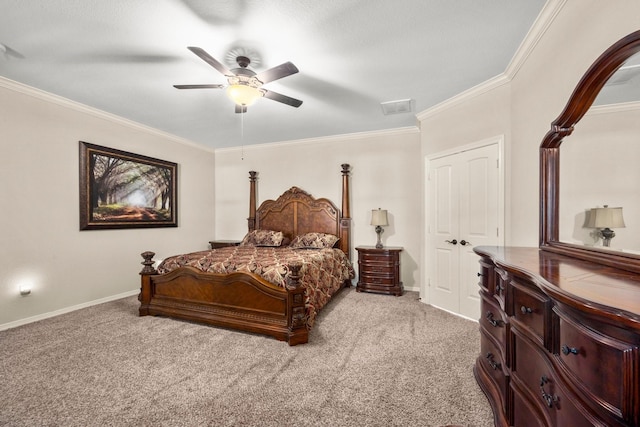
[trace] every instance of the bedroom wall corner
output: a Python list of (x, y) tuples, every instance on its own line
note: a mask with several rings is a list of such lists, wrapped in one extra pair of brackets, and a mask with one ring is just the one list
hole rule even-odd
[(390, 224), (383, 233), (383, 243), (388, 246), (402, 246), (404, 250), (401, 257), (401, 274), (405, 289), (419, 291), (419, 276), (421, 213), (422, 196), (421, 191), (420, 134), (416, 127), (384, 131), (250, 146), (233, 149), (216, 149), (216, 237), (220, 239), (241, 239), (247, 232), (249, 181), (249, 170), (258, 171), (258, 203), (276, 198), (291, 186), (297, 186), (317, 197), (327, 197), (341, 208), (341, 163), (349, 163), (351, 167), (352, 258), (357, 270), (357, 254), (354, 248), (359, 245), (376, 245), (376, 235), (370, 223), (370, 210), (380, 207), (389, 211)]
[[(140, 252), (153, 249), (159, 258), (175, 252), (205, 248), (214, 231), (214, 173), (215, 153), (183, 140), (58, 97), (6, 80), (0, 80), (0, 144), (2, 152), (0, 159), (0, 198), (3, 202), (1, 230), (3, 244), (0, 250), (3, 266), (0, 276), (0, 330), (109, 299), (136, 293), (139, 288)], [(79, 231), (79, 140), (178, 163), (178, 228)], [(21, 297), (19, 287), (24, 284), (31, 286), (31, 294)]]

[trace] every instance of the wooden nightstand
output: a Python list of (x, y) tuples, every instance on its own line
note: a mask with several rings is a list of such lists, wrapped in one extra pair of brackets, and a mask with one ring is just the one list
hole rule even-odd
[(378, 249), (372, 246), (360, 246), (355, 248), (358, 252), (358, 258), (359, 278), (356, 289), (358, 292), (362, 291), (382, 293), (391, 295), (400, 296), (403, 294), (403, 285), (400, 279), (400, 252), (404, 249), (401, 247), (385, 247)]
[(213, 241), (209, 241), (209, 242), (211, 249), (215, 249), (225, 247), (233, 246), (237, 246), (242, 242), (238, 240), (215, 240)]

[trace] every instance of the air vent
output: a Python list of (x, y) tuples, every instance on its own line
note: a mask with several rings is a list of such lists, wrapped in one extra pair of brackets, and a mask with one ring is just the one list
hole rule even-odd
[(396, 114), (411, 113), (413, 110), (413, 99), (403, 99), (405, 100), (400, 100), (384, 102), (380, 104), (384, 115), (391, 115)]

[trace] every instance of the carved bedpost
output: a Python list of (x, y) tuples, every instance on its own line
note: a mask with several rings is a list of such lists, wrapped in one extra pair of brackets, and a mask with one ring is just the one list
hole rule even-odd
[(350, 236), (351, 223), (350, 208), (350, 195), (349, 184), (350, 165), (345, 163), (341, 165), (342, 169), (342, 216), (340, 220), (340, 247), (347, 255), (351, 261)]
[(291, 346), (308, 342), (308, 330), (306, 324), (305, 293), (305, 289), (300, 284), (302, 263), (294, 263), (288, 266), (290, 271), (286, 286), (289, 292), (289, 298), (287, 299), (288, 309), (288, 335), (287, 342)]
[(139, 310), (139, 315), (144, 316), (149, 314), (148, 309), (151, 297), (151, 281), (150, 276), (156, 274), (157, 272), (153, 266), (154, 262), (153, 259), (155, 252), (147, 251), (141, 254), (144, 260), (141, 264), (144, 266), (140, 273), (141, 277), (141, 287), (138, 299), (141, 304)]
[(249, 207), (250, 213), (249, 211), (248, 226), (248, 231), (252, 231), (255, 230), (256, 204), (256, 184), (257, 171), (249, 171), (250, 179), (250, 190)]

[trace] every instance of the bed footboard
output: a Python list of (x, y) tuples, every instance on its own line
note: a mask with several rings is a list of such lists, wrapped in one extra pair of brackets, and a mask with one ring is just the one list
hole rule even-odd
[(221, 274), (205, 273), (190, 267), (183, 267), (166, 274), (159, 275), (153, 266), (155, 253), (148, 251), (141, 254), (144, 260), (142, 264), (139, 316), (156, 315), (192, 321), (244, 331), (268, 335), (287, 342), (292, 346), (308, 342), (308, 331), (305, 321), (305, 300), (304, 289), (300, 284), (300, 265), (289, 265), (291, 272), (286, 289), (273, 284), (252, 273), (237, 272), (230, 274)]

